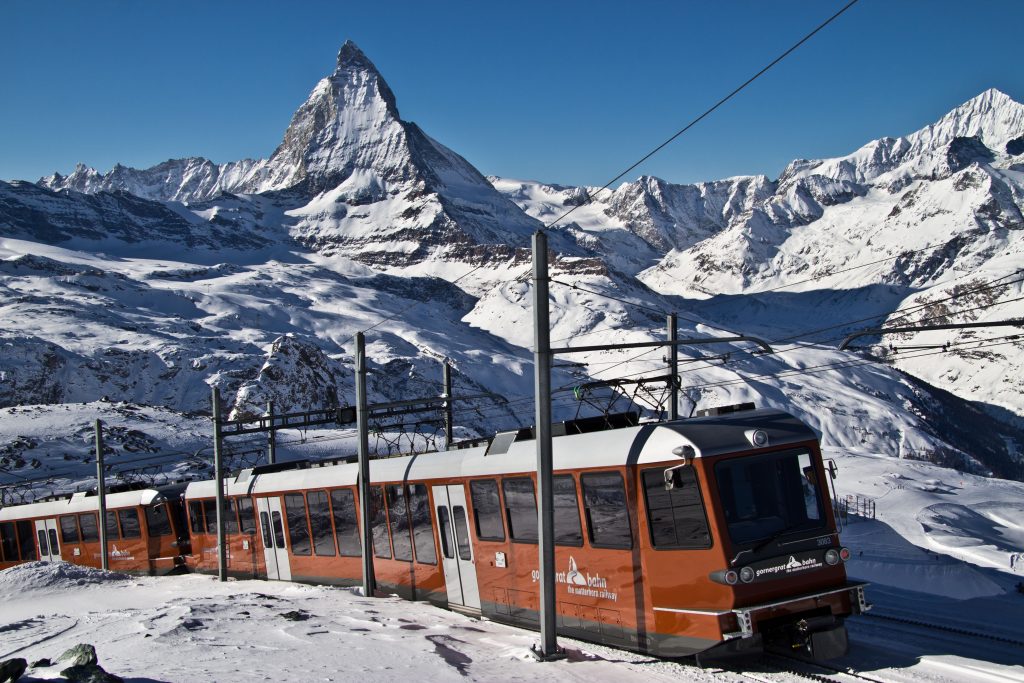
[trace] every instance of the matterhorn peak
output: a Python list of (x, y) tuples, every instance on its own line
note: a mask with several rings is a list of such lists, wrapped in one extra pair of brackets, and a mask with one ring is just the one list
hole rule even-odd
[(379, 74), (375, 66), (356, 44), (351, 40), (346, 40), (338, 52), (335, 75), (342, 71), (352, 69), (360, 69), (375, 72)]

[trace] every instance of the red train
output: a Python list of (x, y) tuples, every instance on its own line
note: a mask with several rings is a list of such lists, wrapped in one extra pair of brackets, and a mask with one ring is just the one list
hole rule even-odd
[[(147, 488), (107, 493), (105, 523), (108, 541), (108, 565), (111, 570), (151, 574), (161, 574), (186, 570), (185, 558), (191, 553), (183, 507), (184, 483), (159, 489)], [(94, 567), (102, 566), (99, 531), (98, 498), (94, 493), (77, 493), (72, 495), (0, 509), (0, 570), (26, 561), (66, 561)]]
[[(769, 647), (804, 650), (819, 660), (843, 655), (848, 647), (843, 618), (867, 609), (862, 584), (848, 582), (843, 564), (849, 554), (839, 541), (828, 492), (829, 470), (824, 467), (815, 433), (798, 419), (776, 410), (744, 410), (721, 415), (560, 436), (553, 440), (558, 633), (662, 656), (697, 655), (710, 658)], [(371, 461), (370, 518), (375, 571), (379, 589), (528, 628), (537, 628), (539, 595), (534, 440), (503, 434), (478, 447)], [(362, 582), (355, 464), (290, 464), (246, 470), (227, 482), (228, 569), (234, 576), (345, 585)], [(184, 493), (192, 547), (184, 562), (194, 571), (216, 572), (215, 482), (190, 483)], [(0, 510), (0, 519), (38, 525), (44, 509), (22, 506)], [(90, 547), (70, 560), (96, 564)], [(6, 557), (8, 531), (0, 524)]]

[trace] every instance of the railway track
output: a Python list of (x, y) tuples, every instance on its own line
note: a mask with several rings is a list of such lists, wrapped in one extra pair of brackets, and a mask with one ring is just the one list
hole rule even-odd
[(1018, 639), (955, 626), (942, 625), (920, 620), (878, 613), (873, 611), (860, 615), (863, 617), (910, 625), (936, 631), (968, 636), (1024, 648), (1024, 639)]

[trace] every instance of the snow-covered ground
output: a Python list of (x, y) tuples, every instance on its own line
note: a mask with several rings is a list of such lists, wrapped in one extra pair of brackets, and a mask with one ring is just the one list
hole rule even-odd
[[(561, 638), (569, 658), (551, 663), (537, 663), (528, 653), (534, 633), (392, 597), (364, 598), (358, 590), (260, 581), (219, 582), (210, 576), (132, 577), (64, 564), (33, 563), (0, 572), (0, 658), (53, 659), (77, 643), (94, 644), (102, 667), (128, 681), (254, 680), (319, 681), (465, 680), (654, 681), (799, 680), (768, 659), (701, 670), (688, 660), (666, 661)], [(909, 463), (847, 451), (830, 451), (840, 467), (836, 493), (874, 499), (877, 518), (852, 520), (843, 531), (843, 540), (853, 551), (849, 574), (872, 582), (868, 597), (875, 606), (870, 615), (850, 620), (851, 653), (833, 664), (847, 673), (816, 671), (847, 681), (853, 671), (874, 681), (1024, 681), (1024, 597), (1014, 587), (1024, 576), (1024, 567), (1010, 568), (1011, 553), (1021, 551), (1023, 484), (966, 475), (927, 464)], [(63, 664), (29, 670), (28, 681), (57, 677)], [(892, 617), (934, 624), (940, 629), (894, 621)]]

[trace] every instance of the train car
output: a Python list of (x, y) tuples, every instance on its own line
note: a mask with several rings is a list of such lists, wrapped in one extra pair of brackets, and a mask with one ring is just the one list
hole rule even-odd
[[(716, 657), (770, 647), (803, 651), (820, 660), (840, 656), (848, 649), (843, 618), (867, 609), (863, 584), (848, 582), (843, 565), (850, 552), (841, 546), (829, 500), (828, 477), (814, 432), (789, 414), (773, 410), (745, 410), (727, 414), (553, 438), (557, 621), (560, 634), (662, 656)], [(528, 628), (539, 626), (535, 441), (510, 432), (474, 448), (371, 461), (371, 520), (375, 574), (380, 589)], [(229, 569), (238, 575), (339, 584), (359, 584), (361, 573), (355, 464), (247, 472), (228, 483), (230, 544)], [(213, 482), (190, 484), (187, 494), (192, 529), (212, 530)], [(215, 535), (196, 533), (194, 564), (200, 571), (216, 570)], [(247, 497), (246, 511), (258, 513), (243, 523), (236, 515)]]
[[(186, 556), (190, 553), (188, 533), (184, 523), (181, 496), (185, 486), (177, 486), (128, 490), (109, 493), (106, 497), (106, 525), (110, 570), (153, 575), (184, 570)], [(94, 492), (83, 492), (24, 505), (8, 506), (0, 510), (0, 569), (28, 561), (67, 562), (96, 567), (102, 566), (99, 532), (98, 498)]]

